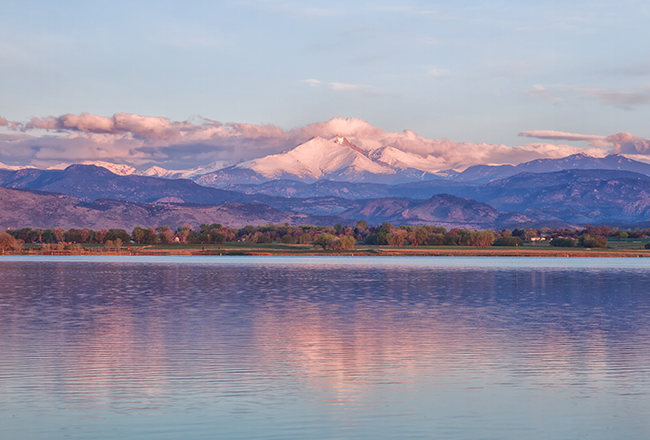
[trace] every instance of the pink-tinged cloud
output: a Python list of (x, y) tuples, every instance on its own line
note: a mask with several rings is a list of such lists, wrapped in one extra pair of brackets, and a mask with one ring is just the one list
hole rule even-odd
[(614, 152), (622, 154), (645, 155), (650, 154), (650, 140), (634, 136), (629, 133), (623, 132), (607, 137), (606, 140), (614, 145)]
[(629, 133), (619, 133), (609, 136), (586, 135), (552, 131), (540, 130), (538, 131), (527, 131), (519, 133), (520, 136), (531, 137), (542, 139), (573, 141), (587, 141), (590, 145), (600, 148), (613, 148), (615, 153), (641, 155), (650, 154), (650, 140), (637, 137)]
[[(570, 146), (536, 143), (512, 147), (503, 145), (460, 143), (445, 139), (427, 139), (410, 130), (399, 132), (388, 132), (357, 118), (345, 118), (339, 117), (290, 130), (284, 130), (274, 125), (259, 125), (244, 123), (222, 123), (205, 119), (186, 121), (173, 121), (167, 118), (118, 113), (110, 117), (83, 113), (79, 115), (68, 114), (33, 119), (14, 128), (27, 136), (13, 141), (0, 139), (0, 160), (39, 166), (78, 162), (86, 160), (100, 160), (137, 166), (158, 165), (170, 168), (184, 168), (202, 165), (219, 160), (232, 162), (257, 158), (292, 148), (316, 136), (330, 139), (338, 135), (344, 136), (364, 151), (370, 152), (383, 147), (391, 147), (421, 156), (424, 162), (430, 165), (431, 171), (453, 168), (461, 169), (469, 165), (482, 164), (518, 163), (539, 158), (558, 158), (581, 152), (602, 156), (608, 151), (595, 148), (588, 150)], [(594, 142), (601, 137), (551, 132), (536, 132), (548, 136), (557, 133), (555, 139), (580, 139)]]
[(194, 131), (200, 127), (188, 122), (172, 122), (168, 118), (143, 116), (125, 113), (117, 113), (110, 117), (106, 117), (85, 113), (79, 115), (67, 114), (58, 117), (50, 116), (43, 118), (33, 118), (27, 123), (20, 127), (24, 131), (38, 129), (81, 132), (86, 133), (121, 134), (129, 133), (135, 137), (152, 140), (177, 140), (181, 138), (183, 132)]
[(6, 118), (0, 116), (0, 127), (7, 127), (10, 129), (15, 131), (19, 125), (17, 122), (7, 120)]

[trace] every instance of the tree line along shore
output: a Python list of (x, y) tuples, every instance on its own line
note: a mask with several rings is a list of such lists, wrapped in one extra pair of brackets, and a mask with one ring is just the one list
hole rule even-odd
[(459, 228), (447, 229), (435, 226), (397, 226), (387, 223), (377, 226), (370, 226), (364, 221), (358, 221), (355, 226), (280, 225), (276, 224), (231, 228), (218, 224), (203, 224), (198, 229), (187, 224), (173, 229), (166, 225), (155, 228), (136, 227), (131, 232), (121, 229), (106, 229), (94, 230), (86, 228), (12, 229), (0, 233), (0, 251), (4, 254), (44, 254), (133, 253), (212, 254), (216, 252), (230, 254), (280, 254), (303, 253), (353, 253), (357, 251), (401, 255), (440, 254), (446, 249), (454, 254), (473, 253), (462, 248), (474, 249), (476, 255), (507, 254), (514, 248), (519, 256), (541, 252), (548, 255), (572, 252), (596, 249), (641, 252), (650, 249), (650, 229), (625, 230), (606, 226), (587, 226), (581, 229), (530, 228), (526, 229), (474, 230)]

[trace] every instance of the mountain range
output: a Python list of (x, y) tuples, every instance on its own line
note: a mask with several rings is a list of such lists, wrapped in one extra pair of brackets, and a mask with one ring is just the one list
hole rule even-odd
[[(101, 200), (104, 206), (112, 199), (125, 217), (120, 222), (129, 223), (128, 216), (143, 219), (143, 215), (135, 215), (133, 209), (119, 208), (134, 203), (172, 211), (183, 213), (189, 218), (181, 223), (194, 221), (195, 216), (189, 212), (230, 203), (245, 206), (255, 206), (258, 213), (270, 207), (290, 215), (320, 216), (334, 222), (362, 220), (377, 224), (387, 221), (396, 224), (433, 224), (449, 227), (493, 228), (553, 224), (572, 225), (590, 223), (644, 222), (650, 220), (650, 176), (624, 171), (602, 170), (567, 170), (551, 173), (524, 173), (481, 185), (424, 186), (424, 182), (420, 182), (419, 195), (427, 193), (426, 197), (415, 198), (389, 194), (382, 197), (352, 198), (330, 196), (301, 198), (254, 194), (203, 187), (188, 180), (175, 180), (138, 176), (119, 176), (103, 168), (87, 165), (75, 165), (63, 170), (20, 170), (0, 175), (0, 184), (5, 187), (50, 194), (60, 194), (63, 199), (56, 197), (49, 202), (74, 199), (78, 205), (89, 209)], [(379, 187), (386, 192), (408, 192), (409, 186), (396, 185), (388, 188)], [(353, 182), (344, 186), (358, 195), (364, 190), (355, 190)], [(9, 211), (3, 209), (4, 216), (17, 211), (16, 206)], [(268, 223), (257, 216), (249, 220)], [(14, 197), (9, 193), (5, 192), (3, 197)], [(160, 218), (148, 214), (148, 218)], [(213, 222), (225, 222), (215, 218)]]
[(630, 171), (643, 174), (650, 175), (650, 164), (632, 160), (617, 154), (611, 154), (603, 158), (593, 157), (583, 154), (576, 154), (564, 158), (556, 159), (538, 159), (516, 165), (501, 165), (497, 166), (481, 165), (472, 166), (453, 177), (455, 181), (486, 183), (494, 180), (506, 178), (523, 172), (540, 173), (574, 169), (597, 169)]
[[(592, 157), (585, 154), (577, 154), (558, 159), (539, 159), (515, 165), (473, 165), (462, 171), (440, 169), (440, 165), (434, 156), (404, 151), (390, 146), (383, 146), (368, 150), (361, 149), (342, 136), (337, 136), (331, 139), (316, 137), (287, 151), (235, 164), (225, 161), (216, 161), (206, 165), (184, 170), (170, 170), (155, 165), (141, 171), (126, 164), (115, 164), (103, 161), (85, 161), (81, 164), (100, 166), (116, 174), (174, 179), (187, 179), (195, 181), (203, 186), (222, 188), (240, 185), (257, 185), (278, 180), (286, 180), (305, 183), (317, 183), (324, 180), (329, 181), (393, 185), (436, 180), (452, 181), (461, 184), (479, 184), (509, 177), (522, 172), (540, 173), (572, 169), (598, 169), (630, 171), (650, 175), (650, 164), (631, 160), (621, 155), (613, 154), (603, 157)], [(23, 167), (11, 166), (0, 163), (0, 173), (22, 169), (34, 169), (34, 167)]]
[[(618, 155), (596, 158), (580, 154), (558, 159), (537, 160), (516, 165), (489, 166), (481, 165), (468, 168), (462, 172), (435, 173), (431, 160), (388, 148), (364, 151), (341, 136), (331, 139), (315, 138), (289, 151), (202, 174), (193, 181), (155, 170), (148, 176), (122, 165), (73, 165), (63, 170), (15, 169), (0, 169), (0, 186), (24, 191), (0, 193), (4, 205), (0, 214), (0, 225), (14, 224), (18, 216), (26, 222), (31, 214), (38, 225), (56, 222), (57, 216), (48, 216), (31, 206), (36, 197), (50, 207), (48, 212), (58, 212), (68, 225), (73, 211), (79, 220), (99, 224), (89, 212), (107, 212), (102, 221), (124, 224), (152, 225), (156, 222), (167, 221), (173, 225), (201, 221), (234, 225), (253, 223), (319, 221), (324, 224), (347, 223), (363, 219), (375, 225), (386, 221), (396, 224), (434, 224), (446, 227), (491, 228), (525, 226), (635, 223), (650, 222), (650, 165)], [(24, 212), (9, 199), (17, 197), (29, 209)]]
[[(209, 173), (233, 165), (233, 161), (215, 161), (207, 165), (197, 167), (185, 170), (170, 170), (157, 166), (152, 166), (141, 171), (130, 165), (113, 163), (104, 161), (94, 161), (86, 160), (78, 163), (82, 165), (93, 165), (104, 168), (115, 174), (122, 176), (134, 175), (136, 176), (159, 177), (171, 179), (188, 179), (193, 180), (206, 173)], [(26, 169), (38, 169), (33, 166), (11, 166), (0, 162), (0, 172), (21, 170)], [(48, 170), (60, 170), (61, 168), (57, 167), (55, 168), (48, 168)]]

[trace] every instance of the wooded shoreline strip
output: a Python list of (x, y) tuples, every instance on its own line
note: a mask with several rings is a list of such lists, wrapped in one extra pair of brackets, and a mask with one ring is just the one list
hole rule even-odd
[(174, 246), (154, 246), (126, 246), (119, 251), (108, 251), (98, 247), (79, 250), (50, 250), (42, 253), (40, 248), (31, 248), (18, 252), (7, 252), (6, 255), (38, 256), (43, 255), (81, 255), (96, 256), (103, 255), (146, 256), (282, 256), (367, 256), (450, 257), (456, 256), (463, 257), (580, 257), (611, 258), (617, 257), (638, 258), (650, 257), (650, 250), (642, 249), (600, 249), (535, 247), (503, 248), (459, 248), (455, 246), (449, 246), (430, 248), (415, 247), (403, 248), (360, 248), (343, 251), (322, 250), (300, 246), (282, 249), (258, 246), (244, 247), (227, 246), (202, 248), (174, 248)]

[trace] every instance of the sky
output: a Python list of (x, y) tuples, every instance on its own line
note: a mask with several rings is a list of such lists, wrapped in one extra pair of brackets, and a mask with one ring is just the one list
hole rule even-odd
[(55, 166), (85, 160), (103, 160), (143, 167), (155, 164), (173, 169), (194, 166), (217, 160), (240, 161), (288, 149), (314, 135), (330, 135), (334, 127), (360, 144), (386, 143), (426, 154), (440, 154), (449, 167), (478, 163), (515, 163), (540, 157), (559, 157), (585, 149), (593, 154), (620, 152), (642, 160), (649, 154), (650, 66), (650, 3), (642, 1), (398, 1), (212, 1), (200, 2), (134, 1), (124, 2), (4, 0), (0, 17), (0, 162), (11, 165)]

